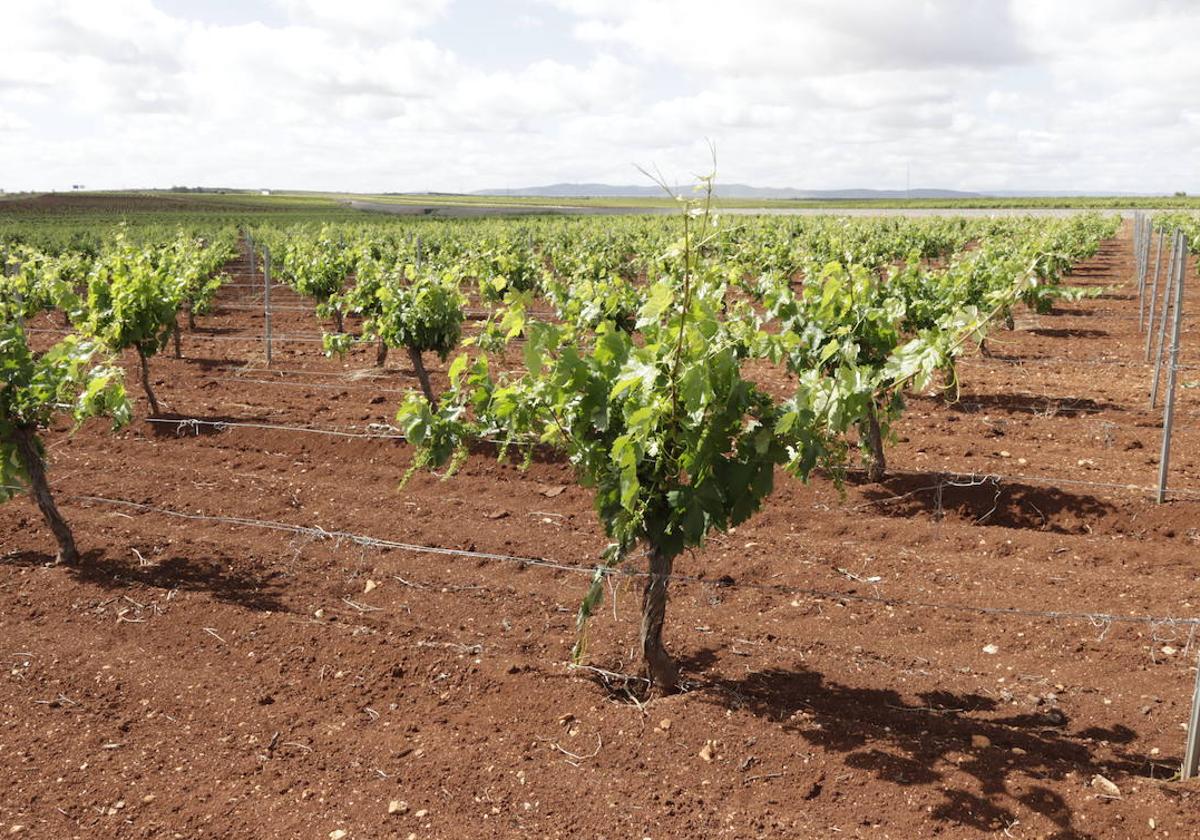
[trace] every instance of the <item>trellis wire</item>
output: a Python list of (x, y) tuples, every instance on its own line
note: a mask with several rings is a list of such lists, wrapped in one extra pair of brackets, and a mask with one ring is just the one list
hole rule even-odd
[[(407, 439), (396, 428), (386, 424), (370, 424), (381, 431), (359, 431), (245, 421), (215, 420), (194, 417), (172, 418), (147, 417), (146, 422), (176, 427), (179, 435), (192, 432), (198, 435), (201, 427), (213, 428), (218, 431), (233, 428), (243, 428), (327, 435), (338, 437), (372, 439)], [(1015, 484), (1025, 482), (1057, 487), (1082, 487), (1150, 493), (1156, 492), (1157, 488), (1130, 483), (1103, 482), (1052, 476), (1010, 475), (987, 471), (926, 470), (922, 471), (890, 468), (889, 475), (924, 476), (936, 476), (952, 481), (985, 481)], [(1200, 489), (1180, 488), (1172, 491), (1176, 495), (1200, 499)], [(477, 440), (495, 443), (506, 443), (502, 438), (483, 436)], [(512, 441), (512, 445), (524, 445), (523, 441)]]
[[(432, 546), (379, 538), (311, 525), (299, 525), (268, 520), (177, 511), (128, 500), (86, 495), (69, 496), (73, 500), (128, 508), (170, 517), (196, 521), (205, 521), (291, 533), (315, 539), (349, 543), (370, 548), (384, 548), (409, 552), (503, 562), (581, 574), (647, 579), (649, 572), (560, 562), (544, 558)], [(752, 582), (733, 582), (727, 587), (805, 596), (827, 601), (850, 601), (896, 607), (1063, 621), (1087, 621), (1095, 625), (1120, 624), (1199, 626), (1200, 618), (1120, 614), (1100, 612), (1040, 610), (1014, 607), (993, 607), (897, 598), (789, 585)], [(673, 583), (727, 586), (699, 576), (673, 573), (666, 577)]]

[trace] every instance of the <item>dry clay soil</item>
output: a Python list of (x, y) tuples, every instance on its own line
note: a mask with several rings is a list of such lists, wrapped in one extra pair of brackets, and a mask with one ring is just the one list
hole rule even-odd
[[(1182, 755), (1197, 652), (1191, 623), (1109, 621), (1043, 613), (1176, 617), (1200, 616), (1200, 447), (1196, 390), (1181, 389), (1171, 480), (1184, 494), (1158, 507), (1143, 489), (1155, 480), (1162, 412), (1149, 410), (1128, 227), (1071, 278), (1108, 291), (1041, 316), (1018, 312), (1016, 330), (994, 334), (990, 355), (964, 361), (960, 402), (915, 396), (898, 426), (889, 479), (875, 486), (852, 474), (843, 494), (823, 476), (806, 485), (782, 475), (763, 513), (678, 562), (666, 638), (685, 669), (686, 691), (644, 703), (621, 679), (567, 666), (585, 574), (512, 560), (536, 557), (566, 566), (593, 564), (605, 542), (586, 493), (564, 462), (538, 458), (524, 471), (481, 450), (449, 481), (425, 474), (398, 488), (410, 456), (403, 441), (262, 428), (285, 425), (369, 433), (390, 420), (403, 390), (416, 384), (405, 358), (373, 372), (371, 348), (332, 361), (321, 356), (312, 308), (277, 290), (273, 370), (264, 370), (256, 281), (240, 263), (217, 311), (183, 336), (184, 358), (155, 357), (151, 373), (168, 412), (253, 426), (151, 424), (132, 375), (138, 420), (115, 435), (101, 422), (48, 434), (51, 481), (87, 558), (79, 570), (52, 566), (51, 536), (25, 496), (0, 509), (0, 836), (100, 838), (837, 837), (1200, 837), (1200, 787), (1174, 780)], [(587, 663), (604, 671), (634, 673), (639, 579), (617, 578), (591, 628)], [(396, 541), (388, 547), (166, 512), (313, 526)], [(1195, 365), (1200, 296), (1188, 293), (1184, 361)], [(437, 553), (429, 546), (477, 552), (485, 556)]]

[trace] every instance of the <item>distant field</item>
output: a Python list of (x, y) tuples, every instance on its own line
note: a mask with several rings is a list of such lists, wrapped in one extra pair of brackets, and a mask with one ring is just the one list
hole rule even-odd
[[(745, 209), (762, 208), (778, 209), (791, 208), (828, 209), (832, 212), (844, 208), (878, 209), (1099, 209), (1200, 208), (1200, 197), (1161, 196), (1157, 197), (1057, 197), (945, 199), (931, 198), (909, 199), (832, 200), (796, 199), (745, 199), (717, 198), (714, 203), (719, 207)], [(670, 198), (620, 197), (571, 198), (567, 197), (499, 196), (420, 194), (403, 195), (345, 195), (340, 197), (374, 202), (429, 206), (444, 205), (546, 207), (610, 208), (615, 207), (661, 208), (674, 206)]]
[[(362, 215), (348, 204), (352, 201), (430, 209), (433, 215), (441, 208), (515, 209), (527, 213), (544, 207), (547, 211), (625, 209), (657, 210), (676, 205), (669, 197), (600, 197), (590, 198), (429, 194), (375, 194), (276, 192), (266, 196), (253, 191), (221, 193), (180, 193), (165, 191), (126, 191), (29, 194), (0, 196), (0, 223), (37, 218), (82, 221), (95, 220), (98, 216), (116, 215), (133, 221), (165, 221), (167, 217), (260, 217), (267, 215), (306, 220), (335, 219)], [(716, 199), (715, 206), (731, 209), (818, 209), (822, 210), (911, 209), (1200, 209), (1200, 197), (1070, 197), (868, 200)]]

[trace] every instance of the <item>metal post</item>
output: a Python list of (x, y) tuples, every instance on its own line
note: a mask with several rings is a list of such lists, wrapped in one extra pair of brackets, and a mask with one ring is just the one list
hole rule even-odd
[(1143, 221), (1141, 244), (1141, 254), (1139, 276), (1139, 285), (1144, 288), (1149, 267), (1150, 249), (1153, 226), (1150, 217), (1146, 216)]
[(271, 279), (271, 261), (269, 248), (264, 245), (264, 265), (263, 269), (264, 283), (264, 338), (266, 365), (270, 367), (272, 359), (272, 332), (270, 299)]
[(247, 230), (246, 237), (249, 255), (249, 282), (253, 284), (256, 272), (256, 265), (254, 241), (251, 233)]
[[(1158, 273), (1156, 272), (1150, 295), (1149, 316), (1147, 320), (1147, 331), (1144, 361), (1149, 362), (1151, 357), (1151, 350), (1153, 345), (1155, 313), (1156, 313), (1158, 286)], [(1174, 246), (1174, 236), (1172, 236), (1167, 265), (1166, 278), (1168, 282), (1173, 275), (1173, 271), (1176, 254), (1176, 250)]]
[[(1163, 242), (1165, 235), (1164, 231), (1160, 230), (1155, 251), (1154, 264), (1154, 278), (1153, 283), (1156, 290), (1161, 267), (1161, 261)], [(1139, 331), (1145, 329), (1144, 320), (1144, 297), (1143, 295), (1139, 311)], [(1145, 289), (1145, 284), (1143, 281), (1143, 292)]]
[(1139, 305), (1140, 307), (1143, 296), (1145, 281), (1145, 274), (1142, 268), (1142, 264), (1140, 248), (1141, 242), (1141, 214), (1139, 213), (1134, 216), (1134, 251), (1135, 269), (1139, 298)]
[(1158, 503), (1162, 503), (1165, 499), (1175, 401), (1176, 378), (1180, 349), (1180, 338), (1184, 292), (1185, 262), (1187, 242), (1186, 237), (1181, 232), (1180, 239), (1181, 258), (1177, 267), (1178, 274), (1175, 285), (1175, 308), (1164, 410), (1163, 435), (1160, 462), (1157, 498)]
[(1176, 230), (1173, 240), (1173, 251), (1176, 258), (1173, 266), (1174, 270), (1168, 274), (1161, 306), (1160, 323), (1154, 356), (1154, 372), (1150, 397), (1150, 408), (1154, 409), (1157, 404), (1157, 398), (1161, 373), (1162, 359), (1166, 337), (1166, 324), (1171, 301), (1172, 290), (1181, 284), (1180, 267), (1180, 256), (1182, 232)]
[(1194, 688), (1191, 711), (1187, 731), (1184, 760), (1181, 770), (1181, 780), (1185, 781), (1196, 776), (1200, 765), (1200, 667), (1198, 667)]
[(1135, 271), (1138, 278), (1139, 287), (1144, 281), (1144, 264), (1143, 235), (1145, 224), (1145, 216), (1140, 212), (1135, 215), (1134, 236), (1134, 245)]

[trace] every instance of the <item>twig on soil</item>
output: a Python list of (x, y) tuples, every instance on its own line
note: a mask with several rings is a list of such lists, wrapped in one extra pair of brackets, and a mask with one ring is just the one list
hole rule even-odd
[(886, 704), (886, 708), (897, 711), (916, 713), (947, 714), (959, 714), (968, 710), (964, 708), (940, 708), (928, 706), (922, 707), (911, 707)]
[(455, 649), (464, 654), (480, 654), (483, 650), (482, 644), (467, 645), (455, 642), (439, 642), (417, 641), (416, 647)]
[(221, 637), (214, 628), (204, 627), (206, 628), (202, 628), (205, 632), (212, 636), (222, 643), (227, 644), (226, 640)]
[(614, 681), (632, 681), (649, 683), (650, 681), (643, 677), (616, 672), (603, 669), (593, 666), (571, 663), (567, 665), (570, 670), (582, 670), (589, 671), (603, 678), (605, 682)]
[(743, 780), (743, 785), (747, 785), (755, 781), (762, 780), (766, 780), (783, 777), (784, 773), (780, 772), (762, 774), (748, 777)]
[(270, 739), (265, 752), (259, 756), (260, 760), (265, 761), (270, 759), (276, 747), (280, 735), (280, 731), (275, 731)]
[(600, 734), (596, 732), (597, 742), (597, 747), (592, 753), (585, 755), (580, 755), (567, 750), (549, 739), (538, 738), (538, 740), (548, 743), (550, 747), (562, 753), (569, 758), (564, 762), (579, 767), (578, 763), (595, 757), (599, 754), (603, 746), (602, 738)]
[(361, 613), (364, 613), (378, 611), (382, 611), (384, 608), (361, 604), (360, 604), (351, 600), (347, 597), (344, 596), (340, 599), (349, 606)]

